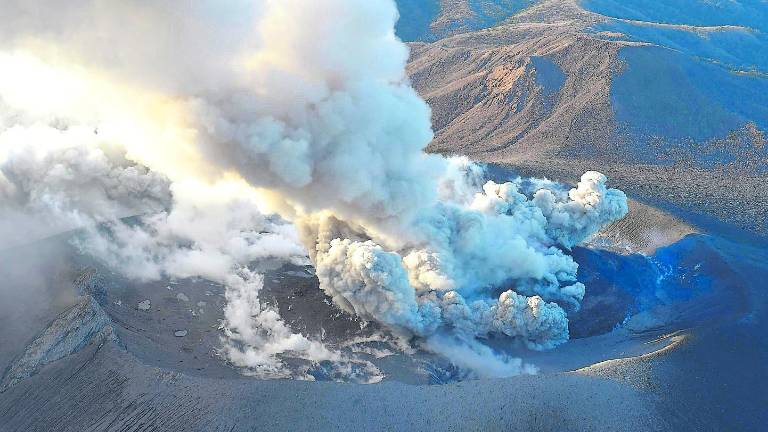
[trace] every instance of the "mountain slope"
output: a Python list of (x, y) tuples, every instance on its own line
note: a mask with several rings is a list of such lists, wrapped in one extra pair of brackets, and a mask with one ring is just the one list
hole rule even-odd
[(572, 181), (581, 169), (599, 169), (618, 179), (620, 187), (651, 200), (673, 201), (688, 210), (699, 210), (707, 204), (707, 212), (758, 232), (768, 232), (768, 203), (762, 185), (768, 172), (768, 147), (765, 136), (768, 125), (768, 44), (763, 31), (768, 3), (756, 1), (728, 2), (723, 6), (695, 0), (666, 0), (661, 2), (592, 0), (581, 3), (574, 0), (544, 0), (523, 9), (497, 25), (487, 29), (461, 33), (429, 43), (413, 42), (409, 71), (413, 84), (432, 107), (436, 137), (427, 150), (446, 154), (461, 153), (482, 160), (512, 164), (523, 169)]

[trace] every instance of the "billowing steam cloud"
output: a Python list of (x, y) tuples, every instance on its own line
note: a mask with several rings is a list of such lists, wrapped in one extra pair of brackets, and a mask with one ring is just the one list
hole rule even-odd
[(549, 348), (568, 340), (567, 317), (560, 303), (577, 309), (585, 291), (583, 284), (576, 282), (577, 264), (561, 249), (571, 247), (606, 223), (623, 216), (627, 211), (625, 195), (617, 191), (605, 189), (605, 176), (592, 172), (584, 175), (577, 188), (567, 192), (539, 184), (530, 199), (524, 193), (522, 181), (499, 184), (488, 182), (469, 204), (464, 206), (448, 201), (441, 201), (425, 209), (412, 221), (420, 234), (401, 247), (386, 249), (387, 237), (365, 232), (365, 226), (352, 226), (328, 215), (320, 215), (311, 226), (304, 221), (299, 225), (306, 229), (305, 238), (314, 239), (316, 245), (313, 258), (322, 287), (342, 309), (417, 335), (427, 337), (447, 328), (455, 333), (469, 338), (499, 333), (523, 339), (532, 349)]
[(227, 303), (224, 313), (226, 324), (224, 330), (228, 339), (223, 350), (233, 364), (250, 369), (251, 373), (264, 377), (281, 377), (293, 375), (277, 355), (289, 352), (295, 357), (317, 362), (327, 360), (360, 375), (362, 381), (377, 381), (382, 375), (372, 364), (347, 357), (292, 331), (280, 317), (276, 309), (259, 302), (259, 294), (263, 286), (263, 277), (249, 269), (248, 264), (266, 258), (279, 258), (300, 263), (307, 259), (305, 250), (300, 244), (295, 230), (290, 224), (262, 216), (250, 190), (223, 184), (208, 186), (193, 182), (172, 185), (174, 199), (172, 210), (144, 218), (142, 224), (131, 226), (118, 222), (99, 227), (91, 227), (77, 243), (81, 248), (130, 277), (143, 280), (155, 280), (163, 277), (178, 278), (202, 277), (225, 286)]
[[(185, 3), (120, 0), (70, 2), (64, 12), (47, 0), (24, 0), (4, 5), (0, 20), (11, 24), (0, 31), (0, 96), (2, 139), (7, 147), (24, 146), (13, 128), (52, 130), (51, 149), (31, 143), (28, 152), (40, 152), (33, 164), (0, 148), (0, 194), (16, 198), (3, 223), (54, 196), (56, 201), (40, 214), (58, 221), (62, 212), (102, 221), (129, 214), (161, 212), (133, 228), (113, 221), (106, 230), (93, 230), (80, 246), (132, 276), (145, 278), (201, 276), (227, 285), (229, 302), (226, 313), (230, 360), (265, 376), (285, 375), (278, 355), (289, 351), (311, 360), (345, 361), (340, 354), (291, 331), (273, 310), (259, 303), (260, 277), (247, 269), (249, 261), (266, 256), (294, 259), (308, 251), (323, 289), (342, 310), (382, 324), (403, 338), (417, 337), (417, 342), (482, 375), (511, 375), (535, 370), (519, 361), (498, 356), (477, 340), (498, 333), (519, 339), (534, 349), (552, 348), (568, 339), (567, 309), (578, 309), (586, 288), (576, 281), (577, 264), (565, 252), (628, 211), (625, 195), (606, 187), (606, 177), (593, 171), (584, 175), (576, 188), (569, 190), (547, 181), (482, 182), (483, 170), (467, 161), (422, 153), (432, 137), (429, 108), (410, 86), (404, 72), (408, 50), (392, 33), (398, 15), (392, 0), (275, 0)], [(282, 222), (261, 216), (256, 202), (295, 224), (298, 234)], [(124, 160), (104, 152), (102, 141), (124, 150)], [(70, 173), (36, 181), (54, 165)], [(233, 192), (223, 201), (209, 198), (224, 187)], [(84, 186), (89, 193), (66, 195)], [(169, 178), (173, 185), (162, 187), (165, 176)], [(183, 192), (192, 183), (195, 193)]]
[[(78, 127), (66, 128), (38, 124), (28, 125), (17, 124), (0, 131), (0, 228), (0, 247), (4, 248), (82, 226), (132, 215), (162, 211), (170, 202), (171, 196), (167, 179), (119, 156), (109, 154), (108, 149), (91, 128)], [(0, 113), (0, 120), (10, 119), (7, 113)]]

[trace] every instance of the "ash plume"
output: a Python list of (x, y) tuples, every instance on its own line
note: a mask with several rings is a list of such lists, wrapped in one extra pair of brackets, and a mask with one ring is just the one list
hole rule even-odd
[[(101, 140), (120, 150), (117, 164), (131, 173), (101, 168), (89, 172), (100, 192), (82, 205), (62, 187), (61, 200), (79, 213), (82, 206), (99, 221), (112, 220), (107, 232), (92, 229), (79, 246), (130, 276), (144, 278), (201, 276), (227, 285), (226, 333), (230, 360), (263, 376), (285, 376), (278, 354), (293, 352), (310, 359), (355, 362), (290, 330), (276, 312), (260, 303), (261, 277), (248, 269), (249, 262), (263, 255), (291, 259), (308, 253), (324, 291), (340, 309), (382, 324), (399, 336), (445, 356), (484, 377), (534, 372), (534, 367), (493, 353), (481, 340), (496, 333), (519, 339), (532, 349), (549, 349), (568, 340), (567, 311), (578, 309), (586, 288), (576, 280), (577, 265), (566, 251), (628, 212), (625, 194), (606, 187), (606, 176), (589, 171), (572, 190), (550, 182), (520, 179), (500, 184), (483, 181), (482, 168), (463, 159), (448, 159), (422, 152), (432, 138), (429, 108), (410, 85), (404, 71), (409, 49), (393, 35), (398, 13), (392, 0), (278, 0), (176, 3), (121, 0), (71, 2), (63, 13), (50, 0), (13, 1), (0, 12), (0, 20), (14, 23), (0, 32), (0, 97), (2, 136), (19, 145), (11, 133), (18, 123), (50, 129), (62, 121), (70, 131), (98, 131), (98, 140), (87, 134), (71, 139), (95, 152)], [(35, 169), (20, 172), (0, 148), (0, 193), (18, 195), (18, 185), (35, 178)], [(167, 203), (136, 228), (115, 221), (128, 209), (147, 214), (146, 200)], [(123, 175), (141, 185), (111, 192), (109, 179)], [(261, 213), (276, 212), (297, 230), (265, 218)], [(56, 163), (76, 170), (84, 156)], [(151, 186), (162, 178), (172, 183), (164, 189)], [(221, 191), (227, 189), (226, 199), (210, 199)], [(53, 177), (54, 185), (69, 184)], [(45, 77), (43, 84), (29, 77)]]

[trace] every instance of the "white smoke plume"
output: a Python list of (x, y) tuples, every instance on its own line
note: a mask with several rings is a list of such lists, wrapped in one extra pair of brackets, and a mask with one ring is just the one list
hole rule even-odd
[(365, 227), (352, 226), (326, 214), (301, 224), (307, 231), (303, 237), (315, 240), (314, 261), (322, 288), (345, 310), (419, 336), (427, 337), (447, 327), (464, 336), (487, 336), (494, 333), (520, 338), (534, 349), (550, 348), (568, 340), (567, 315), (559, 303), (577, 310), (586, 288), (576, 280), (577, 264), (562, 250), (583, 240), (603, 225), (627, 213), (626, 198), (621, 192), (605, 189), (605, 176), (591, 172), (584, 175), (578, 187), (568, 192), (541, 183), (530, 198), (521, 192), (522, 180), (501, 184), (488, 182), (467, 207), (444, 202), (423, 210), (423, 217), (413, 219), (421, 234), (404, 247), (387, 249), (376, 242), (378, 237), (365, 233)]
[[(586, 288), (576, 281), (577, 264), (565, 252), (628, 211), (624, 193), (606, 188), (606, 177), (590, 171), (570, 192), (550, 182), (520, 181), (480, 184), (480, 168), (463, 160), (448, 160), (422, 151), (432, 138), (429, 108), (410, 86), (404, 72), (409, 50), (393, 35), (397, 12), (392, 0), (273, 0), (187, 3), (120, 0), (70, 2), (63, 11), (49, 0), (11, 0), (0, 13), (0, 19), (11, 24), (0, 31), (0, 104), (21, 112), (0, 122), (7, 128), (27, 117), (48, 127), (63, 118), (72, 129), (93, 130), (125, 149), (127, 158), (177, 182), (246, 182), (262, 203), (295, 224), (317, 272), (321, 287), (341, 309), (383, 324), (404, 338), (415, 337), (466, 366), (480, 371), (484, 358), (496, 376), (533, 371), (517, 360), (493, 356), (477, 340), (498, 333), (522, 340), (533, 349), (552, 348), (568, 339), (567, 309), (578, 309)], [(176, 193), (173, 208), (140, 228), (114, 225), (109, 242), (95, 235), (88, 246), (102, 257), (121, 257), (113, 263), (137, 275), (200, 275), (226, 284), (230, 289), (228, 316), (232, 338), (248, 348), (230, 354), (233, 362), (260, 368), (285, 350), (310, 353), (307, 357), (331, 357), (327, 350), (281, 327), (279, 317), (259, 304), (260, 277), (247, 271), (248, 262), (286, 239), (255, 235), (267, 221), (254, 216), (227, 226), (229, 211), (190, 221)], [(265, 340), (258, 329), (267, 327), (278, 340)], [(178, 250), (179, 239), (193, 243), (194, 247)], [(288, 247), (277, 255), (290, 256), (298, 250)], [(29, 77), (44, 77), (44, 83), (33, 82)]]
[[(55, 127), (38, 124), (28, 126), (17, 124), (9, 128), (0, 130), (0, 222), (0, 249), (26, 243), (51, 235), (86, 225), (132, 215), (162, 211), (171, 201), (166, 178), (110, 152), (109, 148), (91, 128), (59, 126)], [(8, 120), (8, 115), (0, 111), (0, 120)]]
[(494, 352), (491, 348), (477, 341), (452, 338), (445, 335), (436, 335), (424, 341), (426, 348), (447, 358), (466, 375), (481, 378), (491, 378), (508, 377), (523, 374), (538, 374), (538, 369), (530, 364), (523, 363), (522, 359), (514, 358)]
[(140, 224), (129, 225), (118, 221), (101, 226), (91, 226), (76, 242), (81, 249), (130, 277), (141, 280), (178, 279), (201, 277), (224, 286), (227, 304), (224, 310), (224, 332), (226, 336), (223, 352), (233, 364), (256, 376), (273, 378), (286, 377), (312, 378), (304, 371), (296, 375), (280, 358), (285, 354), (312, 362), (330, 361), (334, 368), (349, 369), (339, 375), (339, 379), (372, 382), (380, 380), (383, 376), (372, 364), (342, 354), (292, 331), (280, 317), (276, 309), (261, 302), (258, 297), (263, 287), (263, 277), (249, 268), (250, 263), (270, 258), (299, 263), (306, 261), (306, 253), (293, 226), (277, 219), (263, 216), (251, 191), (227, 182), (210, 186), (194, 182), (180, 182), (172, 184), (173, 201), (172, 210), (143, 218)]

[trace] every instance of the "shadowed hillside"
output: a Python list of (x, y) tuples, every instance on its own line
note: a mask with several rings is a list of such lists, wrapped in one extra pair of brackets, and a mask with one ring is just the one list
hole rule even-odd
[(432, 41), (452, 35), (490, 27), (500, 22), (517, 12), (535, 3), (535, 0), (396, 0), (401, 16), (396, 30), (399, 36), (405, 41)]

